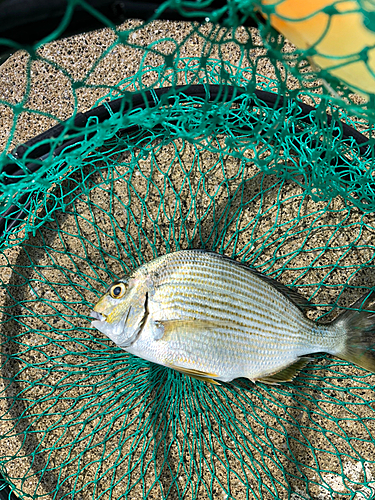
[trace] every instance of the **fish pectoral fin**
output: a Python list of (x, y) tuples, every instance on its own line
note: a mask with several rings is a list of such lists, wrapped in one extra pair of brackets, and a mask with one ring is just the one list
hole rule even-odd
[(167, 340), (170, 335), (178, 333), (200, 332), (205, 331), (214, 330), (223, 325), (216, 321), (195, 319), (173, 319), (171, 320), (153, 320), (151, 328), (152, 328), (153, 340), (161, 340), (159, 339)]
[(255, 380), (257, 381), (270, 384), (277, 384), (283, 382), (288, 382), (292, 380), (304, 366), (310, 362), (314, 358), (302, 357), (295, 362), (278, 372), (260, 378)]
[(201, 381), (208, 382), (215, 385), (221, 385), (218, 381), (214, 380), (213, 379), (219, 376), (216, 374), (205, 372), (198, 370), (181, 367), (180, 367), (169, 362), (166, 366), (191, 377)]

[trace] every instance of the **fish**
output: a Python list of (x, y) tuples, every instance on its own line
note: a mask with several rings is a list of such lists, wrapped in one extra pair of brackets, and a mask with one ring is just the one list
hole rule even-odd
[(220, 254), (205, 250), (195, 249), (169, 253), (142, 265), (125, 277), (112, 283), (93, 309), (91, 325), (127, 352), (154, 363), (168, 367), (202, 381), (218, 384), (240, 378), (271, 384), (291, 381), (312, 359), (311, 354), (324, 352), (353, 363), (375, 373), (375, 355), (371, 350), (375, 329), (375, 292), (370, 292), (352, 305), (351, 309), (342, 311), (331, 323), (316, 322), (307, 317), (306, 312), (313, 305), (298, 292), (247, 265)]

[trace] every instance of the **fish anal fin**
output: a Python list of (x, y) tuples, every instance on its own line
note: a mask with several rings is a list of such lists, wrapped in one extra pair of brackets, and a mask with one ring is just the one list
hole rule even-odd
[(196, 379), (204, 382), (208, 382), (215, 385), (221, 385), (218, 381), (214, 380), (213, 379), (219, 375), (211, 373), (201, 371), (199, 370), (191, 369), (174, 365), (173, 363), (168, 363), (167, 366), (179, 372), (189, 376)]
[(271, 384), (277, 384), (283, 382), (288, 382), (292, 380), (304, 366), (310, 362), (313, 358), (305, 357), (301, 357), (295, 362), (289, 365), (285, 368), (275, 373), (256, 379), (256, 381)]

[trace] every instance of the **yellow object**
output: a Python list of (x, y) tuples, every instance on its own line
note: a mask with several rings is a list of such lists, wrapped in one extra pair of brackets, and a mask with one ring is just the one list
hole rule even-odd
[(315, 65), (328, 71), (355, 91), (364, 94), (375, 93), (375, 30), (375, 0), (369, 0), (347, 1), (317, 0), (261, 0), (264, 14), (269, 15), (272, 26), (280, 32), (300, 49), (311, 49), (312, 53), (309, 58)]

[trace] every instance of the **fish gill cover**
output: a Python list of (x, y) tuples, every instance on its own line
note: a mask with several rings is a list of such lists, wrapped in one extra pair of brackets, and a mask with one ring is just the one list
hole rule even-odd
[[(371, 32), (372, 2), (315, 2), (315, 11), (296, 13), (294, 2), (229, 2), (218, 6), (210, 2), (164, 2), (150, 20), (128, 19), (115, 28), (115, 23), (88, 2), (69, 0), (59, 27), (50, 25), (43, 43), (37, 44), (1, 39), (2, 47), (19, 48), (0, 68), (1, 149), (1, 285), (0, 470), (8, 486), (21, 499), (89, 499), (150, 498), (299, 499), (371, 498), (375, 491), (374, 375), (346, 362), (319, 354), (291, 383), (269, 386), (242, 380), (217, 388), (127, 354), (90, 326), (89, 312), (111, 282), (158, 255), (180, 249), (207, 248), (242, 261), (300, 291), (318, 305), (309, 317), (328, 321), (374, 286), (374, 140), (372, 136), (373, 97), (334, 68), (348, 64), (347, 55), (333, 52), (334, 69), (321, 61), (322, 37), (328, 36), (345, 3)], [(276, 32), (295, 26), (315, 17), (321, 11), (327, 21), (324, 32), (306, 46), (295, 47)], [(58, 40), (77, 9), (90, 14), (104, 29)], [(371, 49), (366, 40), (353, 48), (352, 59), (364, 61), (371, 78)], [(175, 11), (181, 20), (164, 20)], [(299, 44), (298, 32), (288, 36)]]

